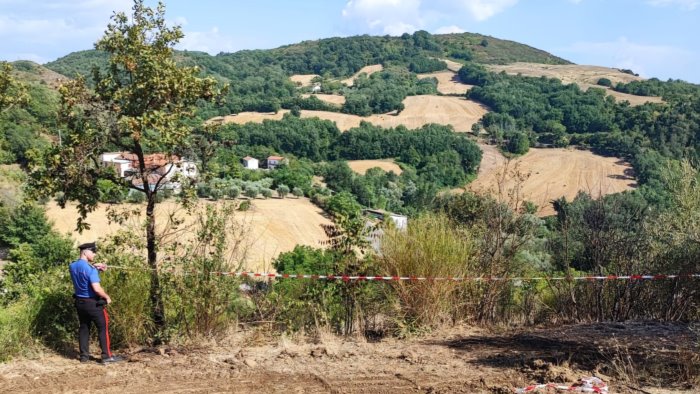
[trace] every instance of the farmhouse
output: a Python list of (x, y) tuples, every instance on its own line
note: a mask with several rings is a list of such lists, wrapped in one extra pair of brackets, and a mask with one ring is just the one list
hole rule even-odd
[[(198, 170), (196, 165), (193, 161), (185, 160), (175, 155), (169, 156), (159, 153), (144, 156), (145, 169), (148, 174), (149, 187), (153, 188), (164, 177), (164, 187), (174, 189), (179, 189), (179, 183), (173, 180), (178, 175), (193, 179), (198, 176)], [(139, 162), (136, 154), (128, 152), (109, 152), (101, 154), (101, 162), (104, 167), (113, 167), (120, 178), (133, 178), (134, 185), (142, 185), (142, 180), (136, 176), (139, 172)]]
[(277, 167), (278, 165), (283, 164), (288, 164), (288, 160), (285, 158), (281, 156), (269, 156), (267, 159), (267, 168), (269, 169), (273, 169)]
[(258, 160), (252, 157), (248, 156), (247, 156), (241, 159), (244, 168), (249, 169), (257, 169), (259, 168), (258, 164)]

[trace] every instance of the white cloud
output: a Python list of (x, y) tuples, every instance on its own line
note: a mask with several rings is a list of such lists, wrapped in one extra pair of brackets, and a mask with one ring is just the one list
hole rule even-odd
[(578, 42), (567, 48), (563, 48), (559, 51), (565, 58), (567, 53), (572, 54), (571, 60), (581, 63), (607, 66), (612, 67), (630, 69), (646, 78), (655, 77), (662, 79), (673, 78), (679, 78), (683, 75), (688, 75), (698, 60), (698, 55), (685, 49), (666, 45), (653, 45), (637, 43), (630, 41), (625, 37), (621, 37), (614, 41), (602, 42)]
[(480, 21), (486, 20), (510, 7), (514, 6), (519, 0), (462, 0), (458, 1), (471, 15), (475, 20)]
[[(75, 50), (90, 49), (101, 36), (114, 11), (123, 11), (128, 13), (132, 4), (132, 0), (110, 0), (42, 1), (28, 2), (16, 0), (0, 0), (0, 50), (0, 58), (11, 60), (24, 59), (20, 56), (28, 56), (32, 60), (51, 60)], [(42, 53), (41, 57), (35, 53)]]
[(395, 35), (399, 35), (406, 32), (411, 33), (423, 27), (425, 23), (421, 15), (421, 0), (352, 0), (347, 2), (342, 12), (343, 19), (351, 23), (356, 24), (359, 30), (369, 29), (373, 33), (377, 33)]
[(465, 32), (465, 30), (456, 25), (452, 25), (450, 26), (444, 26), (440, 27), (433, 32), (436, 34), (446, 34), (457, 33), (461, 33)]
[[(440, 26), (440, 22), (455, 16), (466, 18), (476, 21), (484, 21), (516, 4), (519, 0), (378, 0), (348, 0), (342, 12), (343, 19), (355, 28), (355, 31), (379, 34), (389, 34), (396, 35), (406, 32), (410, 33), (419, 29), (426, 29), (432, 26)], [(460, 27), (458, 31), (463, 31)]]
[(677, 6), (685, 10), (694, 10), (700, 4), (700, 0), (647, 0), (647, 4), (654, 6), (660, 7), (673, 6)]
[(176, 45), (176, 49), (184, 49), (194, 51), (202, 51), (214, 55), (220, 52), (232, 52), (240, 48), (234, 41), (234, 39), (221, 33), (218, 27), (215, 26), (208, 31), (201, 32), (195, 31), (183, 31), (185, 37)]

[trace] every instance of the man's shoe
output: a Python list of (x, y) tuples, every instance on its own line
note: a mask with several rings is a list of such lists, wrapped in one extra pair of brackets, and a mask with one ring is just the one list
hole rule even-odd
[(105, 358), (101, 360), (101, 363), (104, 364), (110, 364), (119, 362), (124, 361), (124, 358), (119, 356), (110, 356), (112, 357)]
[(87, 363), (91, 361), (89, 358), (81, 358), (80, 361), (80, 363)]

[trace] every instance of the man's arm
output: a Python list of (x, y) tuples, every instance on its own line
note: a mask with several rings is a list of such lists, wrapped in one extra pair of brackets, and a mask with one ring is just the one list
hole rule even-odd
[(111, 299), (107, 293), (106, 293), (102, 287), (99, 282), (92, 282), (91, 285), (95, 293), (102, 298), (104, 298), (107, 302), (109, 304), (111, 303)]

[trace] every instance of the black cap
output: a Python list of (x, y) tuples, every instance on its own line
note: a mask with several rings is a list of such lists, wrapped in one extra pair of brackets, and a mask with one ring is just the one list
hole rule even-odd
[(89, 243), (85, 243), (78, 246), (78, 248), (80, 251), (85, 250), (90, 250), (95, 253), (97, 252), (97, 247), (95, 242), (87, 242)]

